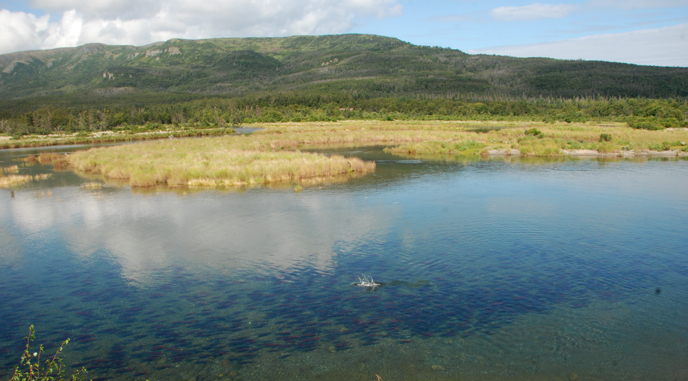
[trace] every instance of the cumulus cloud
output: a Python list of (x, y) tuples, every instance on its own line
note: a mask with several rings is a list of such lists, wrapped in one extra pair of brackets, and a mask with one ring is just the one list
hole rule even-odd
[(33, 48), (40, 46), (42, 38), (46, 34), (49, 23), (49, 16), (37, 17), (33, 14), (21, 12), (11, 12), (4, 9), (0, 11), (0, 52), (7, 52), (21, 50), (25, 50), (26, 47)]
[[(209, 0), (198, 2), (193, 0), (149, 1), (121, 0), (33, 0), (29, 3), (35, 8), (44, 10), (48, 15), (38, 17), (30, 13), (0, 10), (0, 53), (37, 48), (51, 48), (63, 46), (74, 46), (92, 42), (141, 45), (172, 38), (186, 38), (191, 39), (221, 37), (277, 36), (344, 33), (350, 30), (360, 17), (374, 17), (381, 18), (401, 15), (402, 7), (397, 0), (265, 0), (243, 1)], [(56, 15), (62, 19), (53, 21)]]
[(535, 3), (525, 6), (502, 6), (491, 10), (490, 15), (495, 19), (507, 21), (525, 21), (543, 19), (554, 19), (563, 18), (576, 8), (575, 6), (567, 4), (546, 4)]
[(602, 34), (572, 39), (525, 45), (515, 45), (489, 48), (469, 51), (469, 53), (499, 54), (520, 57), (548, 57), (562, 59), (577, 59), (615, 61), (645, 65), (678, 66), (687, 67), (688, 63), (688, 23), (668, 27), (613, 34)]

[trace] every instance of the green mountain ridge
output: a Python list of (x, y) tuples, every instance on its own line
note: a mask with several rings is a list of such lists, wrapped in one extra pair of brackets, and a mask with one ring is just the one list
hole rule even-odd
[(153, 101), (163, 102), (210, 96), (227, 96), (234, 97), (273, 92), (340, 93), (372, 97), (424, 96), (441, 97), (477, 97), (494, 96), (511, 98), (608, 96), (621, 97), (674, 98), (688, 96), (688, 68), (656, 67), (598, 61), (573, 61), (544, 58), (520, 58), (486, 55), (470, 55), (458, 50), (413, 45), (394, 38), (371, 35), (346, 34), (323, 36), (301, 36), (278, 38), (227, 38), (200, 40), (175, 39), (139, 47), (90, 44), (72, 48), (20, 52), (0, 55), (0, 103), (8, 105), (40, 99), (47, 103), (89, 104), (100, 98), (121, 98), (130, 102)]

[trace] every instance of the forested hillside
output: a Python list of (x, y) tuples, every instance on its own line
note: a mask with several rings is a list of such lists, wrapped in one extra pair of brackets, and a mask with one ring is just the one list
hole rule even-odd
[(247, 38), (196, 40), (173, 40), (141, 47), (90, 44), (78, 47), (0, 55), (0, 109), (31, 109), (46, 105), (57, 106), (94, 106), (166, 103), (205, 97), (242, 97), (247, 95), (285, 93), (320, 94), (345, 94), (355, 97), (439, 97), (453, 99), (522, 99), (544, 97), (612, 97), (674, 98), (688, 96), (688, 69), (643, 66), (595, 61), (566, 61), (542, 58), (518, 58), (483, 55), (469, 55), (457, 50), (413, 45), (396, 39), (371, 35), (334, 35), (278, 38)]

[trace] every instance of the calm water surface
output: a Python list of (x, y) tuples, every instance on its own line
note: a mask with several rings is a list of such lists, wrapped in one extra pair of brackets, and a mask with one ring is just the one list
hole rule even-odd
[[(569, 380), (685, 380), (688, 376), (688, 161), (498, 160), (464, 162), (415, 160), (384, 154), (377, 148), (340, 151), (378, 162), (376, 174), (298, 193), (281, 189), (252, 189), (244, 191), (144, 192), (109, 185), (89, 190), (80, 185), (90, 181), (70, 172), (55, 172), (52, 178), (14, 190), (0, 189), (0, 377), (7, 378), (18, 361), (29, 323), (37, 326), (37, 340), (53, 351), (58, 342), (71, 337), (63, 358), (73, 367), (85, 366), (93, 379), (186, 380), (376, 380), (378, 375), (384, 380)], [(13, 160), (38, 150), (0, 150), (0, 167), (16, 164)], [(352, 285), (364, 273), (384, 285), (373, 291)], [(20, 167), (21, 173), (52, 173), (50, 166)], [(70, 147), (47, 151), (82, 149)]]

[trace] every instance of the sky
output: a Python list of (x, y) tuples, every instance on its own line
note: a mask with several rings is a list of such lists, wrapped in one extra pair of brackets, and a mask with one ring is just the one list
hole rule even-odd
[(174, 38), (197, 39), (223, 37), (270, 37), (351, 33), (366, 33), (392, 37), (418, 45), (447, 47), (473, 54), (494, 54), (521, 57), (549, 57), (563, 59), (600, 60), (648, 65), (688, 67), (688, 0), (620, 0), (556, 1), (489, 0), (483, 1), (456, 0), (109, 0), (0, 0), (0, 53), (74, 46), (95, 42), (138, 46)]

